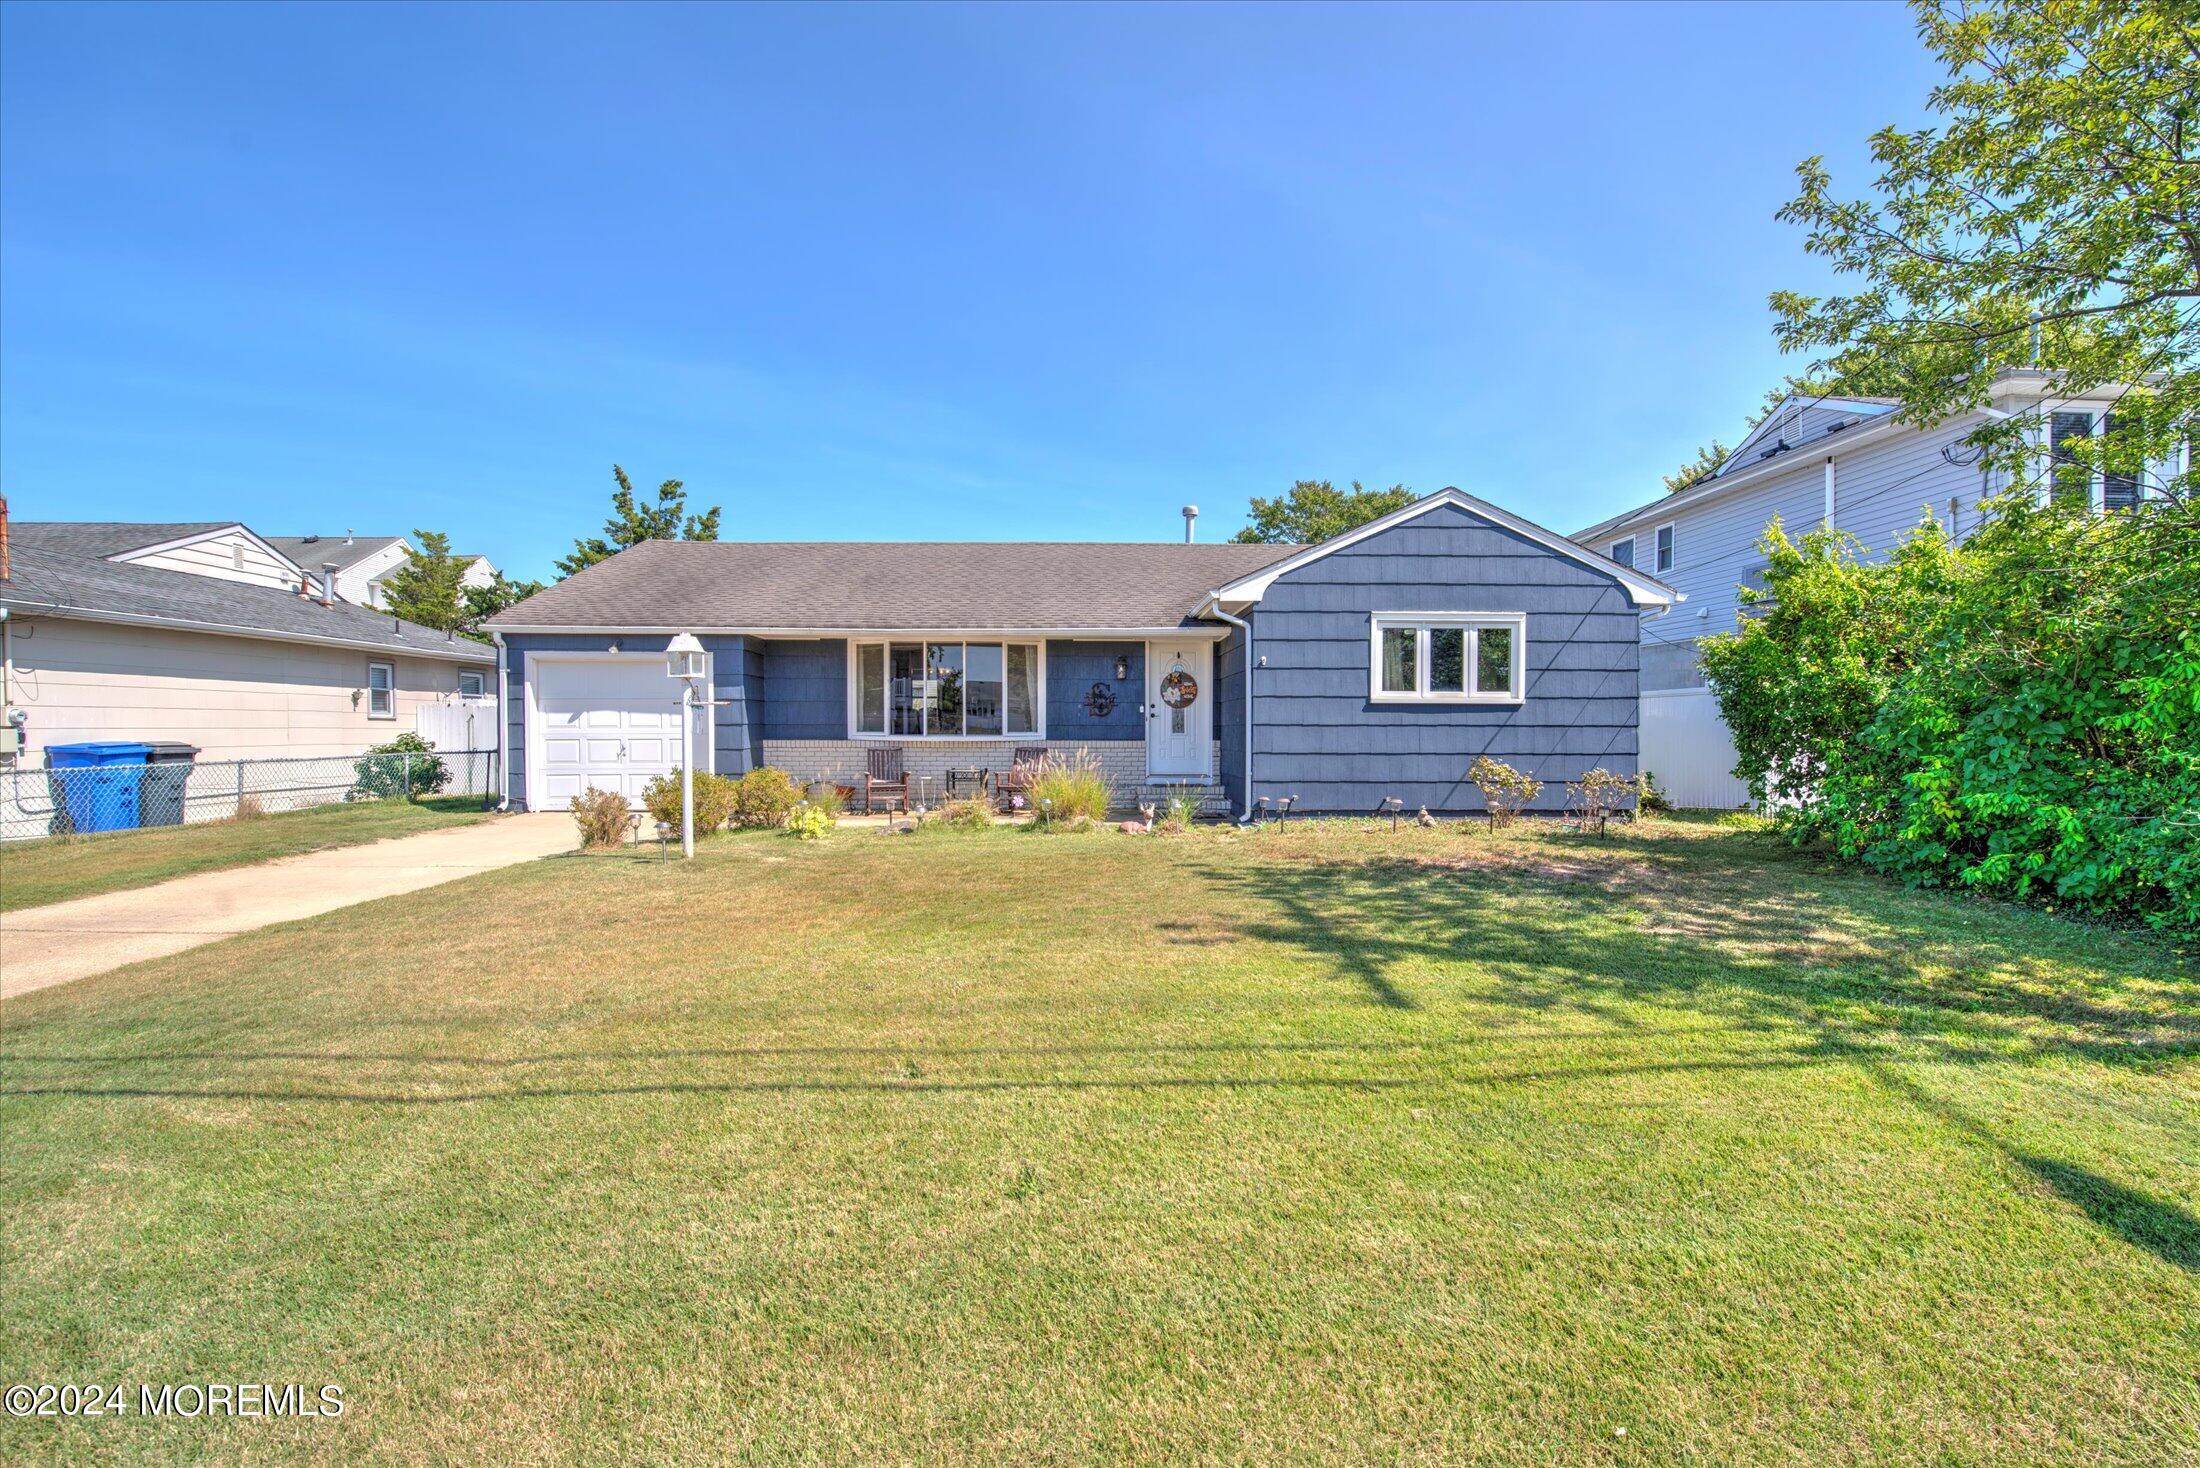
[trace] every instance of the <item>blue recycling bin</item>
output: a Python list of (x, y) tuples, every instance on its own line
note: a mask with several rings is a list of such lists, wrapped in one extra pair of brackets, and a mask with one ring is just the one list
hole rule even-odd
[(104, 741), (47, 746), (46, 759), (51, 783), (57, 787), (55, 804), (65, 810), (70, 829), (80, 834), (132, 829), (140, 825), (139, 794), (150, 746), (136, 741)]

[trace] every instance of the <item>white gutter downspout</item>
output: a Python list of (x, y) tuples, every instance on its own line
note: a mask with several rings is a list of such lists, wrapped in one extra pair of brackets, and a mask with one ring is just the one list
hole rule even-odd
[(497, 777), (500, 783), (496, 811), (505, 812), (509, 810), (508, 729), (508, 707), (509, 693), (506, 677), (506, 646), (501, 632), (491, 630), (491, 639), (497, 650), (497, 687), (496, 716), (498, 739)]
[(1212, 593), (1195, 616), (1212, 617), (1241, 630), (1244, 642), (1244, 711), (1243, 748), (1244, 778), (1240, 823), (1249, 819), (1254, 808), (1253, 717), (1254, 632), (1250, 622), (1221, 609), (1218, 593)]
[(1824, 499), (1822, 525), (1829, 530), (1834, 529), (1835, 520), (1836, 467), (1834, 458), (1830, 453), (1824, 460)]

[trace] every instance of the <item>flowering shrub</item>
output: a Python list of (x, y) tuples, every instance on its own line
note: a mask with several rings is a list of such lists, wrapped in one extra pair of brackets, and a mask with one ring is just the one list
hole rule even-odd
[(1502, 762), (1484, 755), (1478, 756), (1468, 770), (1468, 778), (1481, 792), (1493, 826), (1509, 825), (1520, 810), (1536, 799), (1544, 786), (1541, 781)]

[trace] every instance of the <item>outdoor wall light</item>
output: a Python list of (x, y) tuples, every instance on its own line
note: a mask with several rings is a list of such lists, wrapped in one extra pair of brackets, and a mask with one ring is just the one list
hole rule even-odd
[(1115, 660), (1114, 671), (1114, 676), (1117, 681), (1127, 680), (1129, 669), (1128, 655), (1118, 655)]

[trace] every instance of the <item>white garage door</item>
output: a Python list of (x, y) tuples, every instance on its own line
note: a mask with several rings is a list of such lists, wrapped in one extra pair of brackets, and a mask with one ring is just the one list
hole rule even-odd
[[(666, 674), (661, 654), (617, 658), (539, 661), (535, 667), (535, 803), (538, 808), (561, 809), (575, 796), (591, 788), (620, 793), (636, 803), (649, 780), (678, 766), (680, 755), (678, 685)], [(696, 748), (707, 752), (708, 741), (699, 722)], [(698, 758), (698, 768), (710, 768), (706, 753)]]

